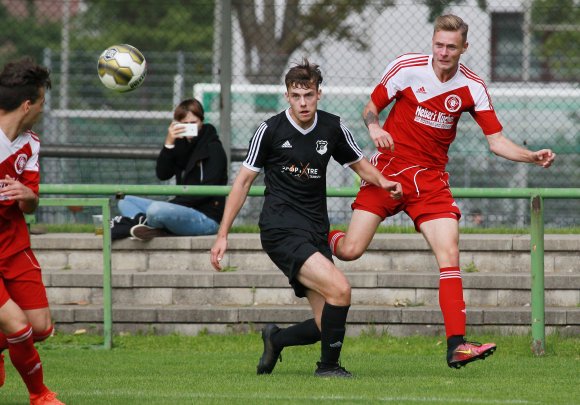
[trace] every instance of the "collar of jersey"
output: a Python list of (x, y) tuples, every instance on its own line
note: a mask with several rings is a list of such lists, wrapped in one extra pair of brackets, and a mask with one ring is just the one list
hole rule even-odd
[(433, 79), (437, 86), (442, 87), (452, 87), (454, 84), (459, 75), (459, 64), (457, 70), (453, 77), (451, 78), (446, 82), (441, 82), (435, 73), (433, 66), (433, 54), (432, 54), (430, 55), (429, 56), (428, 65), (431, 77)]
[(304, 129), (297, 124), (293, 119), (290, 114), (290, 108), (289, 108), (285, 111), (286, 115), (286, 116), (289, 121), (295, 128), (297, 130), (304, 135), (308, 134), (310, 132), (315, 128), (317, 124), (317, 120), (318, 116), (316, 111), (313, 123), (309, 128), (305, 129)]

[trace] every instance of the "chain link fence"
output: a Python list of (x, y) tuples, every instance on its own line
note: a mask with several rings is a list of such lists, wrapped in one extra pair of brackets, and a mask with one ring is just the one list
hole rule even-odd
[[(288, 67), (305, 56), (322, 67), (324, 78), (320, 108), (341, 116), (369, 157), (374, 150), (361, 118), (362, 109), (388, 62), (401, 54), (411, 52), (431, 53), (432, 17), (442, 13), (456, 13), (470, 25), (468, 50), (461, 60), (485, 80), (507, 137), (531, 149), (550, 147), (559, 155), (556, 164), (548, 170), (530, 165), (512, 163), (491, 154), (483, 134), (468, 114), (461, 119), (448, 166), (452, 187), (580, 187), (580, 48), (572, 45), (580, 43), (580, 13), (578, 0), (434, 1), (338, 1), (308, 0), (218, 1), (184, 0), (0, 0), (0, 18), (3, 33), (0, 39), (0, 63), (28, 54), (52, 70), (53, 88), (48, 94), (43, 121), (35, 128), (41, 136), (41, 177), (43, 183), (161, 184), (155, 177), (155, 158), (164, 141), (173, 109), (181, 99), (196, 96), (206, 107), (206, 121), (216, 126), (232, 159), (232, 180), (258, 123), (285, 108), (283, 77)], [(149, 72), (142, 86), (130, 93), (117, 93), (102, 86), (97, 75), (97, 58), (110, 44), (132, 44), (145, 55)], [(463, 200), (457, 200), (464, 215), (462, 224), (477, 226), (526, 226), (529, 220), (528, 200)], [(546, 226), (563, 227), (580, 225), (580, 202), (576, 200), (546, 200)], [(55, 213), (44, 207), (39, 213), (41, 222), (73, 221), (88, 222), (91, 212)], [(351, 198), (329, 199), (330, 216), (333, 223), (349, 222)], [(351, 171), (336, 166), (331, 169), (328, 186), (351, 186), (357, 183)], [(251, 198), (238, 222), (255, 223), (261, 198)], [(387, 221), (392, 224), (410, 225), (403, 214)], [(219, 89), (229, 87), (231, 104)]]

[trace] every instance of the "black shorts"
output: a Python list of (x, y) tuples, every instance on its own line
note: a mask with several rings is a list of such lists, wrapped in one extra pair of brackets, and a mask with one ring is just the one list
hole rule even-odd
[(279, 269), (288, 277), (289, 283), (292, 287), (297, 297), (306, 297), (306, 291), (308, 289), (297, 280), (297, 276), (304, 263), (309, 257), (318, 252), (327, 258), (332, 262), (332, 254), (328, 244), (328, 235), (324, 233), (315, 233), (300, 229), (294, 228), (289, 229), (271, 229), (261, 230), (260, 235), (262, 246), (264, 250)]

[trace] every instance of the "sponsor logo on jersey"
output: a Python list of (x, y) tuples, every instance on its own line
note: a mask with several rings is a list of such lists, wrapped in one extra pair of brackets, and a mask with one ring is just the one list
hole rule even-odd
[(282, 144), (281, 148), (285, 148), (287, 149), (292, 148), (292, 146), (288, 140), (287, 140)]
[(421, 94), (427, 94), (426, 90), (425, 90), (424, 86), (421, 86), (420, 88), (416, 90), (416, 93)]
[(28, 158), (26, 154), (20, 154), (16, 157), (14, 167), (16, 172), (21, 175), (24, 170), (28, 159)]
[(318, 140), (316, 143), (316, 150), (320, 155), (324, 155), (327, 151), (327, 148), (328, 142), (323, 140)]
[(418, 106), (416, 110), (415, 117), (414, 121), (431, 127), (442, 129), (451, 129), (455, 121), (455, 117), (451, 115), (441, 112), (436, 111), (432, 111), (428, 109), (421, 106)]
[(460, 109), (462, 104), (461, 99), (459, 96), (455, 95), (449, 95), (445, 100), (445, 105), (446, 109), (450, 112), (456, 112)]
[(281, 171), (283, 173), (288, 173), (294, 177), (298, 178), (311, 179), (317, 179), (321, 178), (318, 168), (311, 168), (310, 163), (304, 164), (301, 161), (300, 164), (292, 164), (289, 166), (282, 166)]

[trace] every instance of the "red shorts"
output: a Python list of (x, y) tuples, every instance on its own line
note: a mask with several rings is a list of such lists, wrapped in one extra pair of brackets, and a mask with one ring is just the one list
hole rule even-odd
[(401, 183), (403, 191), (403, 197), (399, 200), (393, 199), (387, 191), (363, 181), (359, 192), (351, 207), (355, 209), (367, 211), (375, 214), (384, 219), (403, 211), (413, 220), (417, 232), (421, 223), (438, 218), (451, 218), (459, 220), (461, 213), (454, 199), (450, 190), (448, 173), (411, 164), (395, 157), (378, 152), (369, 159), (373, 165), (389, 180)]
[(48, 307), (48, 302), (44, 285), (42, 279), (41, 270), (40, 266), (31, 249), (28, 248), (6, 258), (0, 259), (0, 307), (4, 305), (10, 298), (23, 310), (39, 309)]

